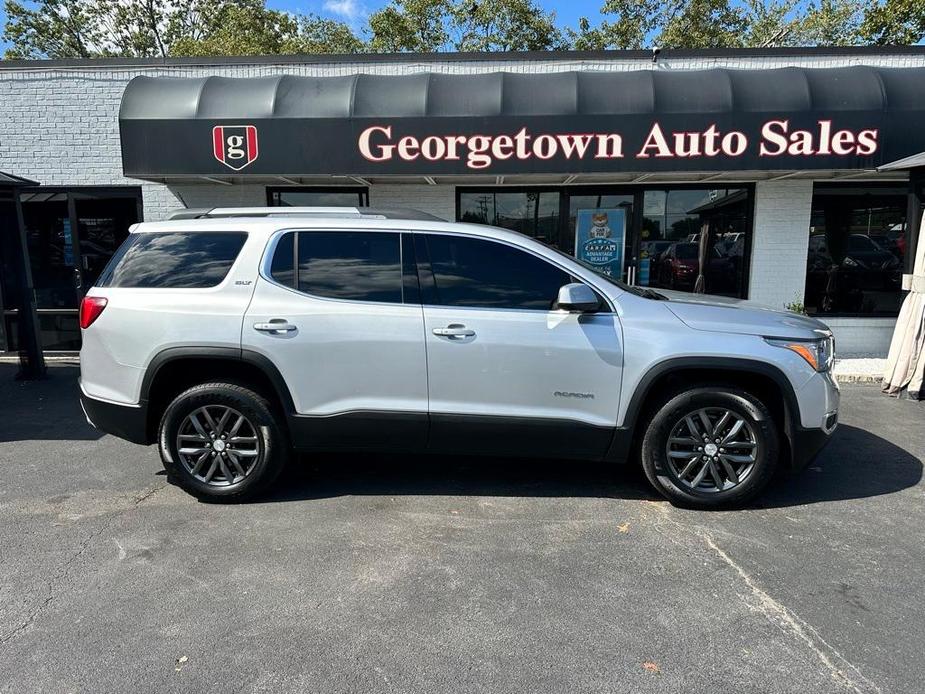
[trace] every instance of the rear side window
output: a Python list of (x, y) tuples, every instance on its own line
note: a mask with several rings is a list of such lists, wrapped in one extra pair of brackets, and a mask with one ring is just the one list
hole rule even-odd
[(131, 234), (115, 254), (97, 282), (98, 287), (131, 288), (207, 288), (216, 286), (223, 281), (244, 244), (247, 234), (243, 232), (159, 232)]
[(478, 239), (447, 235), (426, 235), (426, 244), (430, 260), (430, 265), (436, 287), (435, 297), (437, 305), (508, 309), (551, 310), (562, 286), (572, 281), (570, 275), (548, 262), (526, 252), (501, 243)]
[[(299, 232), (295, 240), (298, 275), (296, 285), (298, 290), (315, 296), (343, 300), (402, 303), (402, 272), (400, 234), (389, 232), (322, 232)], [(286, 279), (286, 264), (292, 256), (292, 248), (281, 240), (272, 263), (271, 274), (277, 281), (292, 286)]]

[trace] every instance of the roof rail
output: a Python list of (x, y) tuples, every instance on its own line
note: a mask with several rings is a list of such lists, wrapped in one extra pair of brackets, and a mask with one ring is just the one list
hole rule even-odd
[(409, 208), (323, 207), (231, 207), (229, 208), (186, 208), (173, 211), (168, 216), (168, 220), (207, 219), (245, 217), (251, 218), (282, 217), (354, 218), (359, 219), (387, 219), (433, 221), (447, 221), (434, 215)]

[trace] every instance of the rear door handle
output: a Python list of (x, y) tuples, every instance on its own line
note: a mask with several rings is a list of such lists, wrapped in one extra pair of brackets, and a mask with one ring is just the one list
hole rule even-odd
[(272, 319), (271, 321), (264, 323), (255, 323), (253, 327), (256, 331), (267, 332), (273, 334), (278, 334), (290, 332), (297, 330), (296, 326), (289, 323), (284, 319)]
[(444, 328), (434, 328), (432, 331), (434, 335), (445, 337), (470, 337), (475, 335), (475, 331), (467, 328), (461, 324), (451, 324)]

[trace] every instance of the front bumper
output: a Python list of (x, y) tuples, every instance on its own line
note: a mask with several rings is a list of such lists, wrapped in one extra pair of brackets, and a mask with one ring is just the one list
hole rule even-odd
[(805, 469), (817, 456), (824, 447), (828, 444), (837, 425), (837, 411), (826, 416), (826, 425), (822, 428), (806, 428), (798, 427), (794, 429), (791, 435), (791, 468), (796, 471)]
[(146, 445), (150, 443), (147, 433), (147, 408), (144, 404), (137, 406), (123, 405), (90, 397), (81, 391), (80, 398), (81, 406), (88, 422), (97, 429), (104, 432), (134, 443)]

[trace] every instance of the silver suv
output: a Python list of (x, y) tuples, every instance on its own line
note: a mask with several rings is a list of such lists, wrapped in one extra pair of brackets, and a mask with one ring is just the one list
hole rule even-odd
[(82, 303), (81, 402), (89, 421), (101, 430), (140, 444), (156, 443), (172, 480), (198, 496), (240, 501), (267, 488), (284, 466), (292, 451), (399, 451), (595, 460), (607, 463), (640, 462), (652, 486), (672, 501), (704, 509), (741, 504), (764, 487), (777, 468), (800, 469), (818, 452), (836, 426), (840, 392), (832, 376), (833, 338), (824, 324), (810, 318), (734, 302), (718, 303), (693, 295), (660, 293), (627, 285), (525, 235), (492, 227), (444, 222), (420, 213), (349, 208), (189, 210), (168, 222), (138, 224)]

